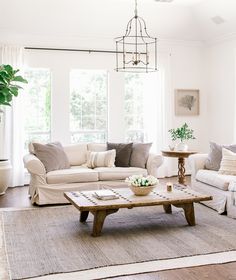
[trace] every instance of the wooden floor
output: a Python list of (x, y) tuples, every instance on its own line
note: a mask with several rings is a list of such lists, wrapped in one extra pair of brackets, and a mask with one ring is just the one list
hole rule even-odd
[[(230, 263), (226, 264), (216, 265), (211, 265), (192, 268), (188, 268), (171, 270), (166, 271), (149, 273), (132, 275), (133, 276), (124, 276), (112, 278), (110, 279), (117, 280), (186, 280), (203, 280), (207, 279), (218, 280), (236, 280), (236, 263)], [(15, 208), (36, 207), (31, 205), (30, 200), (28, 196), (28, 186), (23, 187), (9, 188), (5, 195), (0, 196), (0, 208), (17, 207)], [(159, 180), (163, 183), (167, 181), (176, 181), (175, 177), (161, 180)], [(191, 178), (187, 177), (187, 182), (189, 182)]]

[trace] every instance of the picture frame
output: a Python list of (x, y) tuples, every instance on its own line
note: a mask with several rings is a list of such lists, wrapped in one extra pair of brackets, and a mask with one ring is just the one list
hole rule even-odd
[(199, 98), (200, 93), (199, 89), (176, 89), (175, 92), (175, 115), (178, 116), (195, 116), (200, 114), (200, 110), (199, 106), (200, 100), (199, 102), (200, 96)]

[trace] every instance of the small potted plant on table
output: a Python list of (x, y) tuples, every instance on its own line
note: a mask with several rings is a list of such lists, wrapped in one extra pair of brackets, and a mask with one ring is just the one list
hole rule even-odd
[(134, 193), (136, 195), (141, 196), (148, 195), (159, 182), (159, 180), (155, 177), (150, 175), (146, 177), (144, 177), (141, 175), (134, 175), (127, 178), (126, 178), (125, 182), (127, 182), (130, 187), (130, 188)]
[(171, 129), (167, 132), (170, 132), (172, 141), (174, 141), (178, 139), (180, 139), (180, 143), (177, 144), (176, 149), (179, 151), (186, 151), (188, 150), (188, 146), (186, 143), (186, 141), (192, 139), (196, 139), (193, 135), (193, 133), (194, 131), (188, 127), (188, 126), (185, 122), (180, 128), (172, 129)]

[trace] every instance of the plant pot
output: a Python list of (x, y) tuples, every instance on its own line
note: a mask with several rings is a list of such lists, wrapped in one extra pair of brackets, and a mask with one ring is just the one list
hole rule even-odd
[(178, 151), (187, 151), (188, 149), (188, 145), (186, 144), (187, 143), (181, 142), (177, 144), (176, 149)]
[(140, 196), (144, 196), (149, 194), (155, 187), (156, 186), (148, 186), (142, 187), (131, 185), (130, 188), (133, 192), (135, 195)]
[(5, 194), (6, 189), (10, 186), (11, 178), (12, 168), (10, 163), (9, 160), (5, 159), (0, 159), (0, 195), (1, 195)]

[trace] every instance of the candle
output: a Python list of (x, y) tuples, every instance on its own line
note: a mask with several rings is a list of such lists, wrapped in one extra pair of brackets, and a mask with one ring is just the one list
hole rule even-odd
[(173, 189), (173, 183), (169, 182), (167, 182), (166, 185), (167, 188), (167, 192), (171, 192)]

